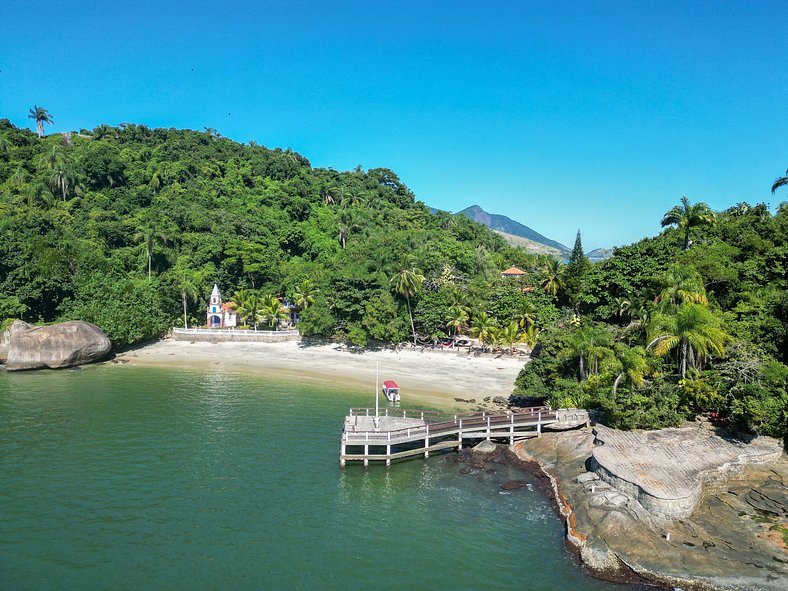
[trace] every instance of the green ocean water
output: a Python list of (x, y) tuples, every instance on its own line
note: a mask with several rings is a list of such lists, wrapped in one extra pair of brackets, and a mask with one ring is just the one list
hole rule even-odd
[(0, 374), (0, 590), (93, 589), (473, 589), (582, 590), (625, 589), (587, 577), (563, 548), (562, 527), (537, 489), (500, 494), (499, 484), (513, 478), (530, 478), (509, 468), (463, 475), (448, 455), (399, 463), (387, 471), (383, 466), (338, 468), (338, 449), (342, 420), (349, 406), (368, 406), (372, 393), (326, 389), (312, 384), (231, 374), (107, 365), (73, 371)]

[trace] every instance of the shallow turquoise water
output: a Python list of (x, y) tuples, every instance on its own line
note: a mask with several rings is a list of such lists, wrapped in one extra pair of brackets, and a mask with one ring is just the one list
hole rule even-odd
[(95, 366), (74, 372), (0, 373), (0, 588), (5, 589), (525, 589), (624, 589), (586, 577), (563, 547), (561, 526), (539, 491), (525, 489), (500, 495), (498, 484), (513, 478), (530, 478), (510, 469), (463, 475), (448, 456), (398, 463), (388, 471), (383, 466), (338, 468), (338, 445), (342, 421), (348, 407), (366, 405), (371, 395), (240, 375), (117, 366)]

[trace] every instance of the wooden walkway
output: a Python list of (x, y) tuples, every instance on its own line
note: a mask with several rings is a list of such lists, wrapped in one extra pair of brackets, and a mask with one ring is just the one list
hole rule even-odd
[(464, 440), (495, 439), (513, 444), (516, 438), (541, 435), (543, 427), (571, 428), (588, 422), (588, 416), (585, 411), (574, 409), (551, 409), (547, 407), (531, 407), (503, 413), (478, 413), (473, 415), (448, 417), (435, 412), (416, 410), (381, 409), (381, 414), (376, 420), (373, 408), (351, 409), (344, 423), (340, 449), (340, 466), (344, 467), (348, 461), (362, 461), (366, 467), (370, 461), (383, 461), (389, 466), (393, 460), (420, 455), (429, 457), (430, 452), (455, 448), (462, 449)]

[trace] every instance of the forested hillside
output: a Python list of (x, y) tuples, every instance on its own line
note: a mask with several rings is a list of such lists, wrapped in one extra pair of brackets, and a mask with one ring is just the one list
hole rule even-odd
[[(533, 349), (533, 358), (517, 379), (515, 401), (548, 401), (552, 406), (602, 407), (610, 425), (626, 428), (675, 425), (702, 412), (744, 431), (785, 437), (788, 418), (788, 278), (788, 207), (782, 205), (773, 216), (767, 206), (742, 203), (720, 213), (685, 198), (663, 216), (661, 235), (615, 250), (614, 257), (593, 266), (584, 254), (579, 232), (568, 264), (513, 248), (491, 230), (460, 215), (429, 211), (390, 169), (342, 171), (312, 168), (306, 158), (291, 151), (239, 144), (214, 133), (127, 125), (42, 137), (0, 119), (0, 319), (19, 317), (34, 323), (79, 318), (97, 323), (118, 347), (161, 335), (175, 324), (203, 324), (206, 297), (215, 282), (238, 303), (240, 317), (248, 326), (275, 326), (283, 298), (295, 303), (301, 312), (300, 332), (366, 345), (373, 341), (434, 343), (448, 336), (471, 335), (484, 350), (491, 346), (509, 355), (517, 348)], [(514, 264), (526, 272), (519, 278), (501, 278), (501, 271)], [(784, 177), (773, 188), (784, 191)]]
[[(394, 342), (410, 339), (409, 305), (415, 304), (416, 328), (423, 333), (441, 333), (432, 315), (446, 310), (423, 312), (424, 302), (432, 297), (447, 303), (454, 290), (486, 302), (490, 280), (510, 264), (523, 264), (527, 257), (489, 230), (460, 216), (430, 213), (392, 171), (383, 168), (346, 172), (312, 168), (306, 158), (291, 151), (238, 144), (213, 132), (148, 128), (141, 125), (103, 126), (73, 134), (42, 137), (1, 120), (0, 135), (0, 318), (20, 317), (32, 323), (77, 318), (96, 322), (118, 346), (160, 335), (175, 323), (183, 325), (183, 302), (189, 323), (204, 324), (205, 301), (215, 281), (228, 298), (237, 292), (259, 296), (247, 321), (256, 325), (264, 313), (258, 304), (278, 295), (302, 303), (302, 333), (338, 336), (363, 345), (371, 339)], [(422, 276), (429, 295), (411, 303), (407, 284)]]
[(616, 250), (612, 258), (587, 268), (568, 301), (574, 312), (543, 330), (532, 360), (518, 377), (517, 389), (521, 396), (547, 398), (556, 406), (603, 407), (609, 424), (622, 428), (675, 426), (701, 412), (741, 430), (783, 437), (788, 433), (788, 263), (788, 207), (784, 203), (773, 216), (766, 205), (739, 204), (715, 214), (702, 203), (692, 204), (684, 198), (681, 205), (667, 212), (661, 223), (668, 228), (662, 234)]

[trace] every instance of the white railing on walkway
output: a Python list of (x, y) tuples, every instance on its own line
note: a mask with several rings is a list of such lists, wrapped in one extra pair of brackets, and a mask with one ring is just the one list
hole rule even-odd
[(175, 334), (224, 334), (237, 335), (276, 336), (295, 336), (300, 334), (298, 330), (284, 330), (280, 331), (260, 330), (257, 331), (248, 329), (206, 328), (180, 328), (174, 327), (171, 331)]

